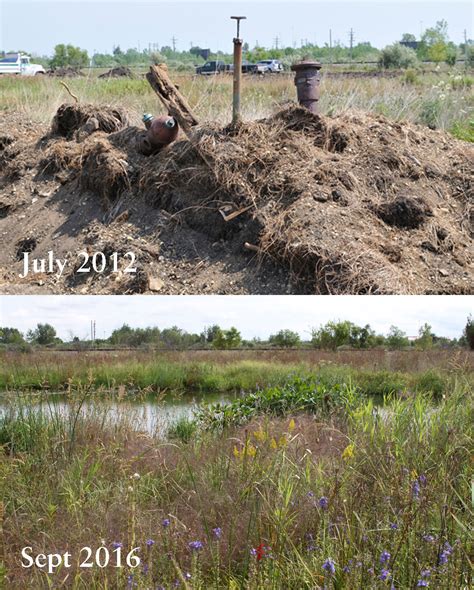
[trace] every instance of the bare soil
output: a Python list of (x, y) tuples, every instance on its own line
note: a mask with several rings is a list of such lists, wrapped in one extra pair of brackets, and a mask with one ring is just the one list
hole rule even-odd
[[(289, 293), (472, 294), (473, 276), (473, 147), (441, 132), (372, 115), (351, 113), (336, 118), (318, 117), (299, 107), (290, 107), (265, 120), (246, 123), (237, 129), (212, 126), (197, 127), (191, 139), (183, 138), (149, 158), (136, 150), (145, 130), (129, 126), (127, 114), (119, 108), (64, 105), (57, 112), (51, 127), (38, 127), (18, 116), (0, 124), (0, 293), (40, 293), (285, 294)], [(117, 253), (121, 260), (119, 272), (77, 274), (79, 251)], [(62, 276), (43, 272), (21, 279), (24, 252), (35, 258), (45, 258), (51, 250), (56, 258), (70, 260)], [(125, 255), (129, 250), (137, 254), (136, 273), (127, 275)]]

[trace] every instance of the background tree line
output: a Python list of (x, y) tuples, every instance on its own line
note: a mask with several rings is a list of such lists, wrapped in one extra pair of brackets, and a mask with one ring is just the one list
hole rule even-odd
[(38, 323), (35, 328), (24, 335), (16, 328), (0, 327), (0, 348), (14, 350), (30, 350), (35, 347), (45, 347), (54, 348), (66, 345), (77, 349), (100, 348), (127, 348), (174, 349), (196, 349), (203, 348), (223, 350), (229, 349), (266, 347), (283, 348), (312, 348), (335, 351), (341, 349), (367, 350), (377, 348), (400, 350), (466, 347), (474, 351), (474, 320), (470, 315), (459, 339), (436, 336), (428, 322), (421, 326), (416, 337), (411, 339), (398, 326), (392, 325), (386, 335), (376, 333), (369, 325), (359, 326), (349, 321), (330, 321), (312, 330), (309, 340), (302, 340), (298, 333), (288, 329), (283, 329), (269, 336), (267, 340), (258, 339), (244, 340), (237, 328), (224, 329), (217, 325), (207, 327), (200, 333), (190, 333), (176, 326), (163, 329), (157, 327), (133, 328), (126, 324), (112, 332), (109, 338), (92, 341), (71, 335), (69, 340), (64, 341), (59, 338), (54, 327), (47, 323)]
[[(366, 41), (355, 44), (352, 48), (337, 40), (331, 46), (327, 43), (319, 44), (301, 40), (300, 45), (268, 48), (258, 45), (251, 48), (247, 42), (243, 45), (244, 59), (251, 62), (267, 59), (280, 59), (287, 68), (294, 62), (305, 57), (319, 60), (325, 63), (378, 62), (381, 68), (411, 68), (424, 61), (454, 65), (457, 59), (465, 59), (469, 66), (474, 66), (474, 45), (472, 39), (457, 45), (448, 39), (448, 23), (441, 19), (436, 25), (425, 30), (418, 41), (413, 33), (404, 33), (401, 39), (380, 50)], [(193, 71), (195, 65), (202, 65), (205, 61), (201, 54), (205, 48), (194, 46), (185, 51), (178, 51), (167, 45), (159, 46), (155, 43), (144, 49), (130, 48), (123, 50), (117, 44), (110, 53), (101, 53), (97, 52), (90, 56), (86, 50), (65, 43), (56, 45), (53, 56), (36, 56), (35, 59), (42, 62), (46, 67), (55, 68), (61, 67), (84, 68), (90, 65), (106, 68), (118, 66), (148, 66), (150, 62), (165, 63), (172, 69), (187, 71)], [(218, 51), (209, 53), (209, 59), (218, 59), (230, 64), (233, 59), (229, 44), (229, 52)], [(400, 42), (413, 45), (417, 48), (401, 45)]]

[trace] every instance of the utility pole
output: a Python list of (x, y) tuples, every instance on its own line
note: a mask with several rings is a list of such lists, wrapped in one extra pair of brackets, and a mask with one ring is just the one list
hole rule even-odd
[(172, 38), (173, 53), (174, 52), (176, 52), (176, 46), (177, 40), (174, 35)]
[(274, 40), (275, 45), (275, 49), (278, 50), (279, 48), (279, 39), (278, 35), (277, 35)]
[(350, 59), (351, 63), (353, 59), (353, 55), (354, 37), (354, 32), (352, 28), (351, 29), (349, 34), (350, 44)]
[(468, 65), (468, 52), (467, 35), (467, 31), (468, 30), (464, 29), (464, 35), (465, 53), (465, 65), (466, 69)]
[(329, 61), (332, 66), (332, 29), (329, 29)]

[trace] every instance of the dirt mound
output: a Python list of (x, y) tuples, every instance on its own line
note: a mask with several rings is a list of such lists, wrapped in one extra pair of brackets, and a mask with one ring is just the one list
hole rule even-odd
[[(32, 167), (38, 178), (50, 174), (72, 193), (99, 196), (109, 243), (123, 235), (117, 220), (124, 220), (142, 236), (133, 242), (139, 251), (150, 252), (150, 243), (173, 243), (173, 251), (202, 254), (198, 267), (225, 254), (227, 260), (248, 260), (251, 255), (263, 265), (273, 264), (293, 286), (291, 292), (308, 293), (370, 293), (391, 294), (472, 293), (473, 277), (473, 147), (442, 133), (406, 123), (397, 123), (378, 116), (351, 113), (335, 118), (319, 117), (300, 107), (290, 107), (264, 120), (245, 123), (236, 128), (208, 125), (195, 128), (191, 137), (177, 141), (157, 154), (146, 158), (135, 149), (145, 130), (127, 126), (127, 115), (116, 109), (62, 104), (54, 118), (53, 135), (27, 150), (27, 164), (19, 176)], [(126, 292), (144, 291), (149, 268), (140, 268), (139, 286), (129, 283)], [(92, 118), (97, 122), (90, 133), (81, 134)], [(8, 219), (11, 201), (5, 200), (2, 206)], [(14, 151), (17, 142), (12, 142), (2, 152)]]
[(68, 78), (79, 77), (83, 77), (85, 74), (76, 68), (70, 67), (58, 67), (60, 68), (51, 69), (46, 72), (48, 76)]
[(128, 116), (126, 112), (119, 107), (112, 107), (83, 104), (63, 104), (58, 109), (52, 122), (51, 131), (53, 134), (60, 135), (67, 138), (71, 138), (75, 132), (80, 130), (89, 124), (90, 131), (99, 130), (109, 133), (122, 129), (128, 125)]
[(115, 67), (97, 77), (102, 78), (128, 78), (132, 79), (135, 77), (133, 73), (130, 68), (122, 66), (118, 67)]

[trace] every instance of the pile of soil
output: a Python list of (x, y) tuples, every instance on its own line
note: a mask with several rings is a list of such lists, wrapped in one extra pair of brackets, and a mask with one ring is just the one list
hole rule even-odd
[(78, 69), (71, 67), (58, 67), (60, 68), (51, 69), (46, 72), (48, 76), (67, 78), (79, 77), (83, 77), (85, 74)]
[(97, 77), (102, 78), (128, 78), (132, 79), (135, 77), (132, 71), (128, 67), (122, 66), (118, 66), (120, 67), (115, 67)]
[[(334, 118), (320, 117), (294, 105), (263, 120), (243, 124), (237, 128), (205, 125), (149, 158), (136, 151), (145, 130), (128, 125), (126, 115), (110, 107), (61, 105), (49, 133), (41, 139), (30, 132), (10, 142), (0, 140), (3, 187), (20, 187), (17, 192), (26, 203), (38, 184), (51, 182), (51, 197), (37, 214), (47, 220), (53, 210), (60, 210), (60, 225), (35, 235), (35, 251), (64, 250), (136, 251), (141, 264), (136, 276), (88, 276), (80, 282), (72, 271), (51, 286), (53, 291), (106, 292), (218, 293), (431, 294), (473, 292), (473, 146), (442, 133), (406, 123), (396, 123), (375, 115), (351, 113)], [(18, 240), (32, 237), (18, 220), (22, 205), (4, 189), (0, 194), (0, 247), (16, 256)], [(58, 121), (72, 121), (58, 136)], [(6, 272), (3, 285), (13, 279)], [(117, 127), (102, 122), (118, 121)]]

